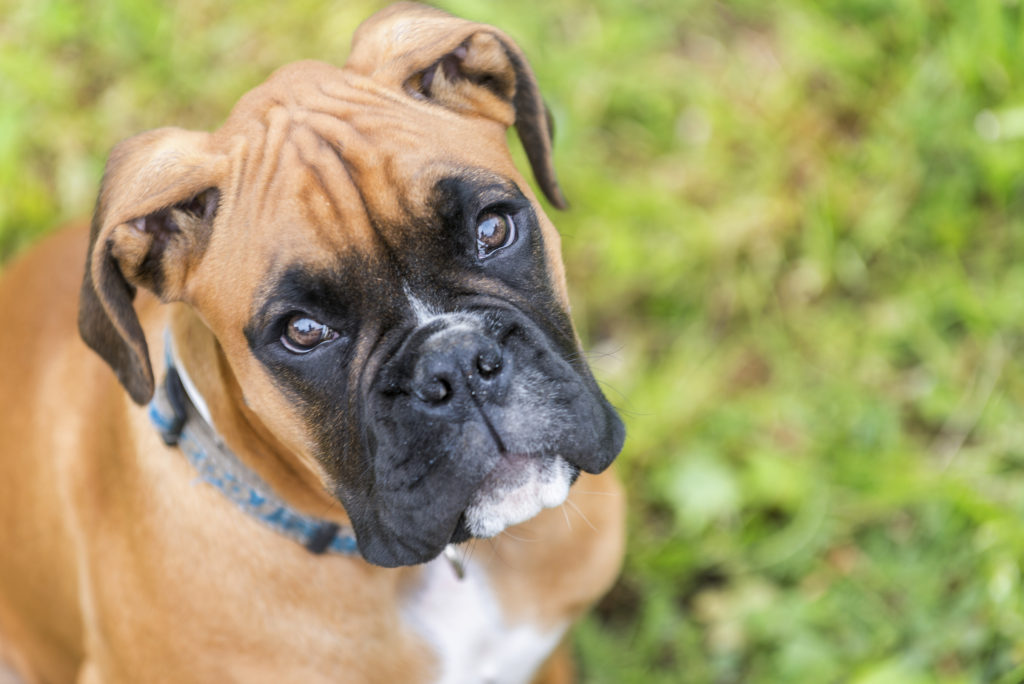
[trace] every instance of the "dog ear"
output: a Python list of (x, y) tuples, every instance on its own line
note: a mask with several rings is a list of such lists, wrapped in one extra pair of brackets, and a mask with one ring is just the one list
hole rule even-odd
[(209, 150), (209, 134), (167, 128), (146, 132), (118, 144), (109, 156), (93, 220), (79, 305), (79, 329), (83, 340), (111, 366), (135, 403), (146, 404), (154, 392), (154, 380), (145, 336), (132, 304), (137, 287), (145, 287), (166, 302), (182, 298), (187, 275), (200, 259), (208, 241), (221, 196), (217, 187), (216, 158)]
[(514, 124), (539, 185), (550, 202), (559, 209), (566, 209), (567, 203), (559, 186), (552, 161), (552, 128), (550, 115), (542, 99), (533, 73), (524, 55), (510, 38), (494, 27), (457, 18), (434, 8), (403, 2), (391, 6), (370, 17), (356, 31), (346, 68), (404, 90), (413, 97), (423, 98), (454, 110), (491, 118), (507, 127)]

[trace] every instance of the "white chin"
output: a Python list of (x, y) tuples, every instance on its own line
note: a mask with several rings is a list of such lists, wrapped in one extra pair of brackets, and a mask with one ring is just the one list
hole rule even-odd
[(537, 515), (541, 510), (562, 504), (567, 498), (572, 479), (572, 469), (566, 461), (559, 456), (542, 458), (519, 454), (506, 454), (486, 479), (465, 514), (467, 528), (475, 537), (493, 537), (508, 527), (525, 521)]

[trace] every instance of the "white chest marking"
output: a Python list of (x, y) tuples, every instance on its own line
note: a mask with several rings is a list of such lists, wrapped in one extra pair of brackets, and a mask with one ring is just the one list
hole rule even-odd
[(424, 567), (420, 586), (412, 593), (403, 609), (404, 616), (413, 627), (433, 648), (438, 657), (438, 684), (528, 684), (538, 668), (557, 645), (567, 625), (542, 630), (530, 624), (507, 624), (484, 572), (471, 562), (466, 563), (464, 580), (459, 580), (446, 560), (439, 557)]

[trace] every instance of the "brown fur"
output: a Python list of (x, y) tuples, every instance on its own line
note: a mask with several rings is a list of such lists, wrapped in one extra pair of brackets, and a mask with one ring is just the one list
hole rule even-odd
[[(398, 609), (421, 568), (384, 570), (349, 557), (315, 555), (240, 513), (221, 493), (195, 482), (195, 472), (177, 451), (164, 446), (141, 407), (163, 373), (163, 333), (168, 329), (225, 442), (297, 510), (345, 524), (348, 517), (326, 490), (307, 427), (250, 352), (240, 329), (256, 295), (275, 270), (296, 262), (315, 266), (350, 250), (371, 255), (382, 240), (401, 245), (403, 235), (370, 225), (369, 215), (400, 218), (409, 207), (421, 206), (432, 181), (448, 169), (485, 167), (512, 179), (530, 196), (507, 151), (504, 129), (531, 107), (535, 127), (544, 114), (534, 88), (521, 85), (526, 61), (503, 33), (417, 6), (399, 5), (378, 15), (359, 30), (346, 69), (308, 61), (285, 67), (240, 101), (223, 127), (213, 134), (162, 128), (125, 141), (111, 155), (90, 238), (81, 228), (62, 231), (7, 268), (0, 283), (0, 365), (0, 483), (0, 674), (6, 662), (28, 682), (343, 681), (428, 682), (436, 660), (428, 645), (400, 620)], [(614, 580), (622, 553), (622, 496), (613, 475), (582, 476), (569, 497), (576, 511), (549, 510), (494, 540), (473, 542), (472, 558), (486, 568), (508, 619), (546, 627), (577, 616)], [(97, 355), (80, 342), (74, 325), (83, 256), (90, 254), (83, 292), (83, 333), (106, 346), (129, 396)], [(215, 187), (221, 192), (213, 225), (191, 215), (155, 215)], [(561, 203), (543, 125), (530, 156), (545, 192)], [(565, 289), (557, 231), (539, 209), (550, 274), (564, 303)], [(468, 79), (448, 81), (439, 58), (468, 45), (463, 74), (492, 74), (493, 90)], [(137, 220), (175, 220), (181, 234), (162, 245)], [(563, 648), (542, 673), (545, 682), (567, 681), (572, 676)], [(342, 167), (325, 139), (341, 141), (347, 163)], [(424, 87), (424, 73), (434, 65), (437, 72)], [(237, 545), (239, 535), (259, 543)]]

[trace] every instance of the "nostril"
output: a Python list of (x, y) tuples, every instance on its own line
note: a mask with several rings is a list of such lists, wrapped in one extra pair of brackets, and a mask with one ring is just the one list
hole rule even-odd
[(501, 371), (501, 358), (500, 353), (496, 350), (484, 350), (478, 355), (476, 365), (481, 377), (487, 379), (491, 378), (496, 375)]
[(427, 382), (421, 383), (416, 387), (415, 392), (416, 396), (423, 402), (433, 404), (438, 404), (443, 402), (451, 396), (452, 392), (450, 384), (444, 378), (436, 377)]

